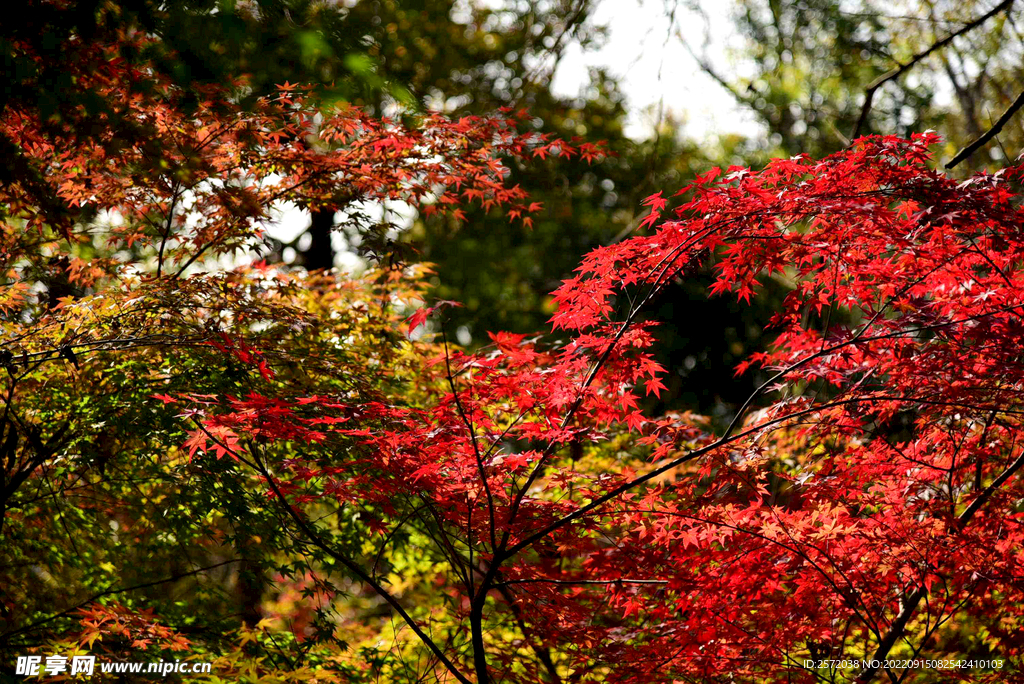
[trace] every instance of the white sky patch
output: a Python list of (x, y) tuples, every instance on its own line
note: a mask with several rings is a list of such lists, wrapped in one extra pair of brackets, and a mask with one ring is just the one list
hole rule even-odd
[(279, 202), (274, 205), (270, 218), (264, 225), (264, 229), (275, 238), (287, 243), (293, 241), (307, 228), (310, 221), (310, 213), (291, 202)]
[[(659, 105), (685, 121), (685, 135), (700, 142), (719, 134), (740, 133), (752, 137), (762, 130), (747, 110), (738, 106), (730, 94), (702, 71), (680, 39), (686, 40), (695, 54), (705, 55), (705, 18), (680, 6), (672, 24), (663, 0), (606, 0), (599, 4), (595, 14), (595, 23), (609, 27), (608, 39), (602, 48), (585, 52), (576, 43), (568, 47), (556, 71), (552, 87), (557, 94), (575, 97), (586, 84), (590, 67), (603, 67), (619, 79), (620, 87), (628, 99), (627, 135), (636, 139), (650, 137), (657, 122)], [(729, 57), (729, 50), (738, 46), (729, 15), (731, 3), (704, 3), (710, 39), (706, 54), (720, 73), (735, 74), (739, 65)]]

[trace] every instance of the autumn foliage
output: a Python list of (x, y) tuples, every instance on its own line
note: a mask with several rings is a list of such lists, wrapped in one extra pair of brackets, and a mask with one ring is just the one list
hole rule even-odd
[[(446, 616), (473, 646), (473, 662), (421, 636), (453, 677), (627, 681), (815, 678), (802, 664), (807, 658), (947, 658), (963, 649), (1010, 658), (1020, 646), (1020, 450), (1015, 404), (1020, 387), (1021, 223), (1014, 187), (1018, 169), (958, 182), (929, 169), (928, 134), (909, 140), (875, 137), (825, 160), (778, 160), (762, 170), (713, 171), (682, 190), (683, 201), (669, 213), (660, 197), (651, 198), (654, 231), (591, 253), (557, 292), (553, 330), (571, 335), (563, 344), (539, 344), (520, 335), (494, 334), (489, 348), (472, 356), (443, 345), (424, 371), (425, 401), (415, 407), (314, 396), (283, 403), (261, 395), (232, 401), (198, 423), (192, 441), (248, 463), (290, 507), (295, 523), (316, 540), (300, 506), (325, 497), (345, 507), (371, 506), (381, 517), (366, 521), (386, 556), (389, 542), (417, 515), (431, 515), (449, 603)], [(643, 304), (701, 259), (713, 259), (718, 277), (712, 290), (750, 300), (763, 277), (783, 277), (793, 288), (774, 324), (774, 347), (749, 359), (773, 374), (723, 434), (714, 434), (694, 415), (647, 416), (640, 410), (644, 393), (658, 394), (663, 369), (651, 358), (656, 322), (642, 318)], [(274, 444), (296, 439), (308, 443), (300, 459), (276, 461)], [(338, 560), (371, 583), (384, 582), (356, 557), (339, 552)], [(498, 628), (522, 633), (518, 640), (494, 639)], [(861, 682), (877, 674), (865, 667)]]
[[(590, 253), (555, 293), (551, 329), (534, 337), (498, 332), (476, 353), (452, 345), (443, 321), (447, 302), (427, 306), (421, 269), (387, 257), (387, 240), (374, 241), (376, 266), (363, 275), (294, 272), (249, 257), (283, 203), (342, 212), (356, 229), (383, 238), (371, 203), (402, 200), (427, 215), (477, 201), (526, 224), (538, 207), (507, 181), (506, 164), (575, 153), (599, 161), (601, 148), (518, 131), (524, 117), (382, 119), (348, 106), (325, 111), (300, 88), (288, 85), (246, 110), (213, 89), (199, 101), (137, 66), (102, 54), (103, 70), (82, 69), (100, 94), (120, 100), (119, 120), (102, 117), (87, 131), (12, 104), (0, 116), (0, 134), (18, 142), (35, 179), (3, 187), (4, 465), (4, 503), (3, 642), (7, 650), (57, 644), (70, 649), (195, 649), (219, 655), (220, 676), (327, 681), (592, 682), (1005, 681), (1024, 650), (1021, 410), (1024, 260), (1019, 166), (960, 182), (933, 169), (928, 150), (935, 136), (861, 138), (832, 157), (777, 159), (762, 169), (711, 170), (674, 194), (648, 197), (649, 215), (636, 235)], [(672, 282), (704, 267), (716, 273), (710, 294), (751, 303), (767, 278), (781, 281), (789, 292), (771, 325), (773, 344), (742, 362), (737, 373), (760, 367), (770, 377), (723, 429), (684, 410), (655, 415), (648, 408), (665, 389), (650, 306)], [(67, 581), (139, 562), (107, 529), (148, 550), (154, 581), (175, 582), (240, 562), (236, 583), (264, 577), (259, 623), (246, 622), (238, 640), (218, 639), (186, 619), (189, 596), (167, 605), (189, 629), (169, 629), (159, 612), (127, 600), (134, 589), (86, 579), (80, 595), (37, 602), (20, 568), (67, 531), (68, 517), (92, 536), (88, 552), (66, 552)], [(1002, 661), (1002, 668), (934, 669), (897, 665), (911, 659)], [(204, 553), (207, 566), (162, 569), (180, 551), (179, 540)], [(897, 662), (888, 666), (817, 667), (822, 660)], [(80, 508), (46, 516), (57, 491)], [(351, 645), (386, 642), (386, 654), (367, 647), (354, 659)], [(191, 599), (205, 607), (217, 602), (204, 588)]]

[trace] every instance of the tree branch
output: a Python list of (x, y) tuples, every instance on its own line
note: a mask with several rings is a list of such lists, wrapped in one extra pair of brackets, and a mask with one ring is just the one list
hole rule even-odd
[[(884, 661), (897, 640), (901, 637), (906, 626), (918, 606), (927, 593), (925, 586), (919, 586), (907, 598), (899, 614), (886, 634), (881, 641), (871, 661), (875, 663)], [(957, 518), (957, 530), (962, 530), (975, 514), (1010, 477), (1024, 465), (1024, 450)], [(878, 671), (878, 665), (870, 665), (858, 675), (856, 682), (862, 684), (870, 681)]]
[(195, 421), (197, 426), (213, 441), (231, 455), (255, 470), (267, 481), (281, 505), (310, 542), (340, 563), (370, 587), (390, 605), (403, 619), (417, 636), (461, 684), (474, 684), (465, 677), (430, 637), (408, 613), (396, 598), (356, 563), (324, 542), (287, 500), (269, 471), (256, 454), (252, 453), (252, 463), (239, 453), (212, 435), (201, 422)]
[(116, 589), (111, 589), (98, 593), (79, 603), (60, 612), (14, 631), (3, 635), (3, 639), (6, 643), (13, 636), (23, 634), (52, 621), (65, 616), (103, 597), (156, 586), (199, 574), (233, 563), (240, 562), (245, 559), (233, 559), (171, 576), (163, 579)]
[(868, 86), (865, 91), (865, 98), (859, 118), (851, 135), (851, 139), (856, 139), (861, 133), (871, 109), (875, 92), (884, 84), (897, 78), (934, 52), (946, 46), (956, 38), (979, 26), (993, 16), (1007, 9), (1013, 4), (1013, 0), (1004, 0), (990, 11), (966, 24), (958, 30), (952, 33), (911, 57), (909, 61), (893, 69), (879, 77)]
[(1022, 92), (1009, 106), (991, 128), (959, 151), (944, 167), (950, 170), (969, 157), (976, 151), (997, 135), (1005, 125), (1024, 104), (1024, 92)]

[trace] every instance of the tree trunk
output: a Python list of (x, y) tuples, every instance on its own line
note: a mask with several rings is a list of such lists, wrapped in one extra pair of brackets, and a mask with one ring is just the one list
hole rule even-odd
[(331, 269), (334, 265), (334, 253), (331, 242), (331, 236), (335, 214), (333, 210), (312, 211), (312, 217), (308, 232), (312, 239), (309, 246), (302, 254), (303, 263), (306, 269), (310, 271), (324, 269)]

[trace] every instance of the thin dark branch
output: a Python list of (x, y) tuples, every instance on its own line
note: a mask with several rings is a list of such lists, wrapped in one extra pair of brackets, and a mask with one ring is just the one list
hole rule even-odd
[(561, 528), (585, 516), (592, 511), (623, 494), (681, 465), (734, 442), (746, 436), (766, 429), (784, 424), (792, 419), (814, 414), (826, 409), (846, 405), (866, 402), (887, 401), (897, 401), (921, 404), (968, 408), (987, 411), (997, 410), (1001, 413), (1016, 414), (1024, 414), (1024, 412), (1010, 409), (997, 409), (991, 406), (977, 406), (956, 402), (946, 402), (915, 397), (905, 397), (881, 395), (872, 395), (838, 400), (808, 407), (750, 427), (727, 437), (723, 437), (711, 444), (691, 451), (610, 490), (605, 494), (595, 498), (591, 502), (556, 520), (510, 547), (501, 554), (500, 560), (504, 561)]
[(513, 579), (495, 583), (495, 587), (520, 584), (541, 583), (559, 585), (627, 585), (666, 585), (670, 582), (667, 580), (649, 579), (627, 579), (589, 580), (567, 580), (544, 578), (525, 578), (521, 579)]
[(77, 604), (60, 612), (4, 635), (4, 641), (8, 641), (10, 637), (25, 633), (59, 618), (64, 617), (81, 608), (103, 597), (156, 586), (199, 574), (233, 563), (240, 562), (245, 559), (233, 559), (171, 576), (163, 579), (100, 592)]
[(1024, 104), (1024, 92), (1022, 92), (1008, 107), (992, 127), (958, 152), (944, 167), (950, 170), (969, 157), (976, 151), (987, 143), (999, 133), (1005, 125)]
[(178, 185), (175, 184), (169, 206), (163, 234), (158, 253), (156, 276), (159, 278), (162, 274), (165, 247), (170, 235), (173, 225), (173, 221), (178, 195)]
[(958, 30), (937, 41), (924, 50), (912, 56), (910, 60), (902, 64), (879, 77), (868, 86), (865, 91), (865, 98), (859, 118), (851, 135), (851, 139), (855, 139), (861, 134), (871, 109), (875, 92), (884, 84), (899, 77), (918, 63), (936, 51), (941, 49), (958, 37), (981, 25), (990, 18), (1012, 6), (1013, 0), (1004, 0), (987, 13), (965, 24)]
[(510, 609), (524, 638), (528, 640), (538, 659), (544, 666), (548, 674), (547, 680), (554, 684), (561, 684), (561, 678), (558, 673), (557, 668), (551, 656), (551, 651), (542, 639), (536, 639), (528, 627), (521, 608), (512, 592), (505, 583), (496, 583), (495, 586), (502, 595)]
[(442, 327), (442, 336), (445, 358), (446, 376), (453, 398), (458, 413), (467, 430), (474, 453), (479, 476), (487, 498), (490, 532), (490, 539), (492, 550), (496, 545), (496, 534), (494, 501), (483, 460), (483, 456), (480, 450), (475, 429), (461, 401), (451, 368), (449, 348), (446, 335)]
[(269, 484), (281, 506), (301, 531), (305, 534), (308, 541), (337, 561), (370, 587), (398, 613), (417, 636), (434, 654), (461, 684), (474, 684), (465, 677), (437, 645), (404, 608), (399, 601), (357, 563), (325, 542), (310, 526), (288, 501), (279, 487), (276, 480), (259, 458), (258, 454), (253, 453), (251, 462), (209, 432), (201, 422), (194, 421), (207, 437), (235, 458), (257, 471)]
[[(870, 662), (877, 663), (885, 660), (890, 651), (902, 634), (921, 601), (927, 593), (927, 588), (921, 584), (906, 599), (899, 614), (882, 640)], [(1011, 476), (1024, 466), (1024, 451), (956, 518), (958, 529), (962, 530), (975, 514)], [(870, 665), (858, 674), (857, 683), (870, 682), (879, 667)]]

